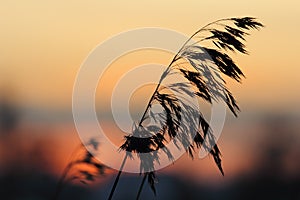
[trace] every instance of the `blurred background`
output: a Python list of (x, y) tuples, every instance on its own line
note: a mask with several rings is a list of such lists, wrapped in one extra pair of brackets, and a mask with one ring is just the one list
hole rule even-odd
[[(295, 0), (279, 1), (245, 1), (229, 0), (225, 2), (191, 0), (187, 1), (106, 1), (38, 1), (34, 0), (20, 1), (11, 0), (0, 3), (0, 147), (0, 199), (50, 199), (54, 195), (58, 180), (69, 161), (71, 154), (80, 142), (72, 117), (72, 91), (77, 72), (90, 51), (103, 41), (120, 32), (141, 27), (161, 27), (175, 30), (189, 36), (202, 26), (212, 21), (222, 18), (241, 16), (256, 16), (266, 27), (261, 31), (252, 33), (247, 42), (250, 56), (233, 55), (247, 77), (241, 85), (229, 81), (229, 87), (237, 99), (242, 111), (237, 119), (228, 113), (219, 144), (222, 154), (225, 176), (220, 174), (211, 157), (191, 161), (186, 154), (170, 166), (158, 172), (157, 197), (153, 195), (149, 187), (145, 187), (142, 194), (143, 199), (300, 199), (300, 132), (300, 109), (299, 70), (300, 62), (298, 58), (300, 27), (300, 2)], [(112, 170), (107, 170), (104, 176), (97, 177), (97, 181), (87, 186), (75, 181), (67, 184), (61, 192), (60, 199), (106, 199), (117, 172)], [(169, 54), (148, 51), (122, 58), (114, 63), (116, 69), (112, 74), (114, 78), (103, 93), (97, 91), (96, 100), (109, 96), (111, 88), (127, 67), (153, 61), (168, 65), (173, 56)], [(142, 179), (140, 175), (123, 174), (115, 194), (115, 199), (133, 199)], [(142, 92), (145, 98), (131, 100), (136, 106), (132, 114), (140, 115), (152, 90), (148, 89)], [(119, 146), (122, 141), (122, 134), (111, 135)], [(111, 122), (108, 118), (104, 121), (109, 129)]]

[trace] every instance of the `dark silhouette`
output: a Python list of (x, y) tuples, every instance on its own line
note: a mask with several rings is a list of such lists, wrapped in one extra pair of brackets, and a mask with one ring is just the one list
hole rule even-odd
[[(56, 152), (60, 150), (55, 151), (54, 148), (59, 144), (54, 140), (46, 135), (50, 133), (53, 133), (49, 127), (36, 131), (34, 128), (24, 129), (17, 127), (11, 134), (1, 135), (1, 141), (0, 145), (1, 151), (0, 178), (0, 199), (9, 199), (13, 200), (18, 199), (43, 199), (48, 200), (53, 198), (54, 193), (57, 182), (53, 167), (57, 166), (56, 163)], [(61, 194), (60, 199), (90, 199), (91, 188), (83, 187), (73, 181), (64, 181), (63, 188), (64, 190)], [(78, 163), (67, 178), (80, 174), (75, 171), (78, 169), (87, 169), (87, 167), (82, 168)], [(80, 154), (78, 158), (84, 157), (84, 152), (82, 148), (82, 155)]]
[[(81, 144), (74, 150), (74, 151), (71, 157), (71, 160), (66, 167), (63, 172), (61, 176), (57, 185), (53, 200), (55, 200), (59, 199), (59, 196), (64, 186), (68, 184), (68, 182), (78, 180), (82, 183), (84, 184), (88, 184), (90, 182), (95, 180), (99, 176), (104, 174), (105, 166), (100, 163), (99, 162), (96, 158), (92, 156), (92, 154), (87, 151), (86, 147)], [(90, 146), (96, 150), (98, 149), (98, 145), (100, 145), (93, 139), (91, 139), (89, 143)], [(74, 171), (73, 171), (71, 175), (68, 173), (71, 173), (71, 170), (80, 165), (85, 165), (89, 167), (89, 170), (81, 170), (80, 167)]]
[[(219, 75), (222, 74), (239, 82), (244, 75), (240, 69), (226, 52), (231, 51), (237, 51), (243, 54), (247, 53), (244, 43), (248, 30), (263, 27), (261, 23), (257, 22), (255, 18), (250, 17), (232, 18), (218, 20), (207, 25), (195, 32), (182, 46), (162, 75), (156, 88), (146, 107), (145, 111), (140, 121), (134, 127), (132, 134), (125, 137), (125, 143), (119, 148), (127, 152), (108, 199), (112, 199), (112, 197), (124, 166), (127, 158), (133, 153), (137, 153), (140, 160), (140, 172), (145, 174), (137, 196), (138, 200), (146, 178), (155, 194), (154, 182), (155, 184), (154, 162), (159, 163), (159, 157), (157, 152), (160, 148), (172, 161), (172, 153), (166, 148), (166, 144), (171, 141), (179, 148), (184, 148), (193, 159), (194, 150), (203, 146), (213, 157), (221, 173), (224, 175), (221, 163), (221, 154), (211, 130), (209, 123), (205, 120), (201, 112), (197, 107), (186, 100), (185, 96), (202, 99), (206, 102), (211, 103), (214, 101), (224, 101), (233, 114), (236, 116), (239, 109), (235, 99), (226, 86), (226, 81)], [(183, 82), (175, 83), (165, 87), (161, 86), (162, 82), (170, 75), (184, 76), (187, 82)], [(160, 113), (154, 113), (150, 110), (154, 104), (160, 105), (164, 112)], [(156, 123), (151, 125), (144, 123), (147, 118), (152, 118)], [(193, 43), (192, 38), (197, 42)], [(203, 48), (199, 43), (203, 44)]]

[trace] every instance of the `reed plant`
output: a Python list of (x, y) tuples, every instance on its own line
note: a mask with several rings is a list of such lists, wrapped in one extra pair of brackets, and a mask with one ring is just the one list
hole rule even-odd
[[(173, 156), (171, 150), (166, 147), (169, 142), (173, 142), (178, 149), (185, 149), (189, 156), (193, 159), (196, 150), (202, 148), (206, 150), (212, 157), (222, 175), (224, 175), (221, 161), (221, 153), (214, 136), (210, 125), (203, 115), (200, 109), (189, 101), (185, 97), (193, 98), (211, 104), (214, 102), (224, 102), (235, 117), (240, 110), (236, 100), (233, 95), (227, 87), (225, 77), (232, 79), (240, 83), (244, 75), (240, 68), (234, 61), (230, 52), (234, 52), (244, 54), (248, 54), (245, 44), (246, 37), (251, 29), (255, 29), (259, 30), (264, 25), (252, 17), (245, 17), (237, 18), (232, 18), (221, 19), (208, 24), (195, 32), (182, 46), (175, 55), (163, 73), (151, 97), (139, 122), (133, 125), (133, 130), (131, 134), (124, 137), (124, 143), (120, 146), (120, 150), (127, 151), (112, 188), (108, 199), (111, 200), (114, 193), (124, 166), (128, 158), (133, 158), (132, 154), (135, 153), (140, 160), (140, 173), (144, 175), (135, 199), (139, 199), (146, 179), (155, 195), (156, 194), (155, 183), (157, 183), (154, 164), (160, 162), (159, 157), (158, 150), (166, 154), (169, 159), (173, 161)], [(167, 86), (162, 84), (166, 78), (173, 75), (182, 76), (186, 81), (169, 84)], [(153, 108), (155, 104), (162, 108), (162, 112), (154, 112)], [(149, 123), (149, 118), (156, 123)]]

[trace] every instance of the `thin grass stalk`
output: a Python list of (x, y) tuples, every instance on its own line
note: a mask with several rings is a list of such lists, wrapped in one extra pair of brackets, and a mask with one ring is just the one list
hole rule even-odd
[[(54, 200), (58, 200), (58, 198), (64, 186), (63, 184), (66, 177), (67, 177), (68, 173), (73, 166), (74, 164), (74, 162), (70, 162), (65, 168), (63, 171), (63, 172), (58, 182), (55, 193), (53, 199)], [(81, 144), (77, 146), (73, 152), (70, 157), (70, 159), (71, 161), (77, 151), (79, 151), (82, 146)]]
[(60, 178), (57, 185), (56, 190), (54, 195), (53, 200), (58, 200), (58, 198), (64, 186), (64, 184), (63, 184), (65, 179), (68, 174), (68, 173), (72, 167), (74, 163), (72, 162), (68, 164), (64, 170), (61, 177)]
[(117, 176), (115, 180), (109, 196), (108, 199), (109, 200), (111, 200), (115, 191), (117, 185), (123, 169), (125, 165), (128, 155), (127, 152), (126, 154), (121, 165)]
[(136, 200), (139, 200), (143, 187), (146, 180), (147, 176), (148, 173), (145, 173), (142, 181), (137, 194)]
[[(126, 153), (126, 156), (125, 156), (121, 166), (119, 170), (118, 174), (114, 182), (112, 189), (108, 198), (108, 200), (111, 200), (115, 191), (117, 185), (120, 177), (122, 173), (122, 169), (123, 169), (127, 159), (128, 155)], [(161, 84), (163, 79), (160, 79), (160, 80), (150, 99), (143, 114), (139, 123), (139, 125), (140, 127), (145, 117), (147, 112), (150, 107), (152, 101)], [(165, 71), (165, 72), (168, 71), (171, 66), (174, 62), (178, 60), (177, 58), (178, 52), (174, 57), (169, 65)]]

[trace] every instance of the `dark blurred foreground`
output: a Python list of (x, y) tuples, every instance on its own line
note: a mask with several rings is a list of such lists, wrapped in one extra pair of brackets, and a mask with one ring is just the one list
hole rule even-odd
[[(179, 200), (183, 199), (187, 200), (206, 199), (204, 200), (234, 199), (238, 200), (243, 199), (273, 199), (296, 200), (300, 199), (299, 193), (300, 181), (300, 177), (295, 177), (289, 180), (285, 180), (276, 175), (271, 177), (262, 173), (259, 173), (246, 176), (226, 185), (216, 186), (210, 184), (189, 182), (176, 177), (164, 176), (159, 176), (159, 182), (157, 185), (157, 198), (146, 184), (141, 199), (169, 199)], [(13, 200), (22, 199), (41, 200), (52, 199), (54, 193), (57, 180), (49, 175), (38, 172), (30, 173), (16, 169), (1, 176), (0, 188), (1, 199), (9, 199)], [(106, 199), (112, 186), (112, 181), (108, 181), (98, 186), (94, 186), (90, 188), (86, 186), (81, 187), (78, 185), (66, 185), (61, 194), (59, 199), (86, 200)], [(141, 177), (129, 177), (123, 176), (120, 180), (118, 187), (115, 194), (114, 199), (134, 199), (141, 181)]]

